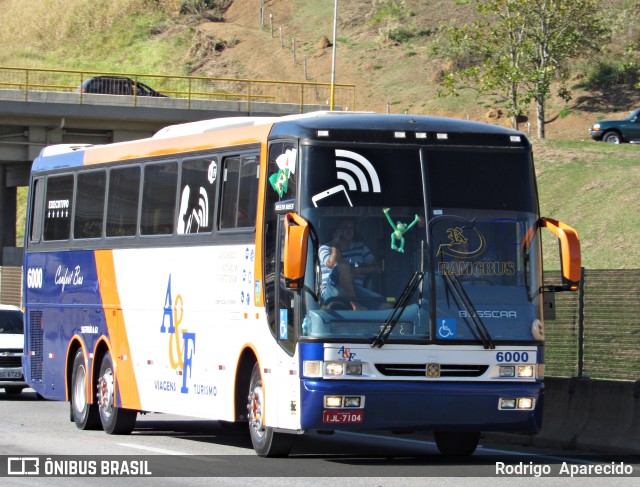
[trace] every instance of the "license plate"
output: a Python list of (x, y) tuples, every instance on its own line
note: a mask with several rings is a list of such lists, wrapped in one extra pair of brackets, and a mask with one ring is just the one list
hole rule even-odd
[(5, 379), (22, 379), (23, 375), (21, 370), (0, 370), (0, 378)]
[(338, 423), (342, 424), (351, 423), (363, 423), (364, 411), (360, 410), (343, 410), (335, 411), (323, 410), (323, 423)]

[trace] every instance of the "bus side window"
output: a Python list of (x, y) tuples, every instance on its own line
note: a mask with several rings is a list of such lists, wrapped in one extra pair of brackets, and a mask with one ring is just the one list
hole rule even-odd
[(73, 175), (59, 176), (49, 177), (47, 181), (46, 201), (46, 205), (44, 217), (44, 229), (43, 236), (45, 241), (53, 241), (68, 240), (70, 236), (71, 208), (71, 203), (73, 195)]
[(242, 157), (240, 168), (240, 188), (238, 196), (238, 227), (255, 227), (257, 207), (257, 201), (259, 170), (259, 156), (257, 155), (247, 155)]
[(41, 237), (41, 227), (43, 216), (44, 181), (44, 179), (36, 179), (33, 184), (33, 194), (31, 204), (31, 213), (29, 238), (30, 242), (38, 242)]
[(179, 210), (176, 223), (177, 234), (211, 233), (213, 225), (213, 214), (215, 201), (218, 164), (216, 157), (207, 157), (202, 159), (186, 160), (182, 163), (181, 184), (179, 199)]
[(240, 156), (228, 157), (223, 160), (223, 177), (220, 216), (220, 229), (241, 228), (255, 227), (258, 183), (258, 154)]
[(140, 167), (127, 167), (110, 170), (106, 230), (107, 237), (134, 236), (136, 231), (139, 195)]
[(147, 164), (144, 169), (144, 176), (140, 233), (144, 235), (168, 235), (173, 233), (174, 225), (175, 205), (177, 182), (177, 163)]
[(106, 171), (94, 171), (78, 174), (75, 209), (74, 226), (74, 239), (99, 238), (102, 236), (104, 206), (104, 198), (106, 187)]

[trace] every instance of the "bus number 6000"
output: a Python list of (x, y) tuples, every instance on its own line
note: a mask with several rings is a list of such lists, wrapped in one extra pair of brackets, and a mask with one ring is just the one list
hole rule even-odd
[(528, 362), (529, 356), (528, 352), (498, 352), (496, 355), (496, 359), (498, 363), (505, 362)]

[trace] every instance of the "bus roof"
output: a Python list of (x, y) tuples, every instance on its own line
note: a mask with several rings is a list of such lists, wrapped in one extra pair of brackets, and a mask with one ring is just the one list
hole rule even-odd
[[(454, 134), (462, 135), (469, 145), (490, 145), (497, 137), (514, 145), (528, 146), (529, 142), (521, 132), (504, 127), (481, 122), (429, 116), (389, 114), (377, 114), (373, 112), (352, 112), (319, 111), (302, 114), (275, 117), (232, 117), (198, 121), (168, 126), (160, 130), (150, 138), (104, 145), (76, 144), (62, 144), (45, 147), (32, 166), (33, 172), (58, 168), (162, 155), (258, 142), (263, 141), (268, 136), (290, 136), (316, 140), (321, 130), (341, 132), (349, 139), (355, 131), (360, 131), (373, 141), (382, 141), (379, 134), (384, 131), (387, 137), (402, 138), (402, 132), (420, 134), (420, 138), (446, 142)], [(196, 137), (207, 133), (206, 141)]]
[(158, 131), (153, 137), (154, 139), (196, 134), (237, 127), (251, 126), (263, 124), (272, 124), (277, 122), (290, 121), (298, 121), (312, 118), (325, 117), (330, 115), (334, 115), (338, 116), (343, 115), (364, 114), (362, 113), (371, 114), (374, 112), (350, 112), (328, 111), (318, 111), (301, 114), (289, 115), (277, 117), (255, 116), (257, 117), (229, 117), (192, 122), (168, 126)]

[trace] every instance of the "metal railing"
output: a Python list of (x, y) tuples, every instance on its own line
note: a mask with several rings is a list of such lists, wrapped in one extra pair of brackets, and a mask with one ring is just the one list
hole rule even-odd
[[(640, 380), (640, 281), (640, 269), (603, 270), (583, 269), (581, 284), (578, 293), (556, 293), (555, 317), (545, 319), (545, 330), (546, 346), (545, 353), (546, 375), (558, 377), (588, 377), (596, 379)], [(560, 282), (559, 272), (545, 272), (545, 279), (550, 283)]]
[[(301, 113), (321, 109), (328, 109), (331, 92), (331, 83), (238, 79), (195, 76), (178, 76), (125, 73), (0, 67), (0, 99), (8, 100), (58, 103), (103, 104), (192, 109), (202, 109), (219, 108), (225, 110), (248, 112), (255, 111), (256, 104), (286, 105), (287, 107), (274, 108), (275, 112)], [(99, 76), (113, 76), (129, 78), (137, 84), (146, 84), (167, 97), (142, 96), (134, 92), (131, 96), (109, 93), (83, 93), (80, 88), (84, 80)], [(335, 110), (355, 110), (355, 84), (335, 84)]]

